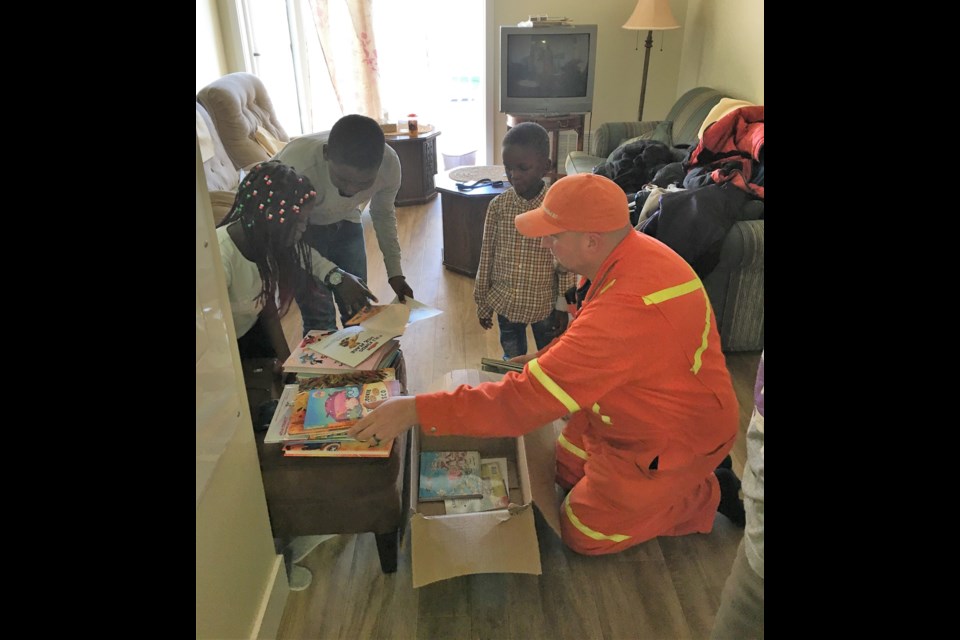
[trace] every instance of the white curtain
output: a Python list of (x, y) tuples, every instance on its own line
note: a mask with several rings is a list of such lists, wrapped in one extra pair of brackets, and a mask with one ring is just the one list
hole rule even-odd
[[(372, 21), (372, 0), (309, 0), (311, 12), (319, 43), (322, 60), (310, 60), (310, 74), (326, 73), (341, 114), (359, 113), (379, 120), (383, 113), (379, 89), (377, 52)], [(344, 21), (332, 19), (332, 12), (342, 13), (344, 6), (349, 17), (349, 28), (344, 28)]]

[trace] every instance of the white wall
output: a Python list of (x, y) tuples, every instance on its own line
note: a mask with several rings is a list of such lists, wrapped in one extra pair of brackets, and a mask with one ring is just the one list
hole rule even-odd
[[(675, 10), (678, 19), (685, 25), (683, 47), (678, 85), (684, 90), (697, 86), (710, 86), (730, 96), (760, 104), (764, 104), (764, 0), (689, 0), (683, 19)], [(679, 3), (674, 0), (675, 9)]]
[(196, 414), (196, 636), (197, 640), (234, 638), (275, 637), (289, 590), (282, 556), (275, 552), (236, 341), (206, 182), (197, 145), (196, 152)]
[(216, 4), (216, 0), (196, 0), (196, 92), (226, 73), (226, 64)]

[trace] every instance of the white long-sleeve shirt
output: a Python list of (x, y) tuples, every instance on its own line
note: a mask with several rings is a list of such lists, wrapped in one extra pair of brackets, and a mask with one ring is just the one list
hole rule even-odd
[[(395, 200), (401, 184), (401, 170), (399, 158), (395, 151), (385, 143), (383, 159), (375, 183), (368, 189), (360, 192), (349, 198), (342, 197), (329, 178), (329, 162), (323, 158), (323, 147), (327, 143), (329, 132), (318, 132), (293, 139), (276, 155), (274, 159), (291, 166), (310, 180), (317, 193), (317, 197), (310, 216), (310, 225), (326, 225), (346, 220), (360, 224), (362, 210), (366, 202), (370, 201), (370, 214), (380, 249), (383, 255), (388, 278), (403, 275), (401, 267), (401, 252), (398, 238)], [(333, 262), (315, 253), (312, 258), (320, 263), (314, 267), (314, 273), (327, 273), (336, 266)]]

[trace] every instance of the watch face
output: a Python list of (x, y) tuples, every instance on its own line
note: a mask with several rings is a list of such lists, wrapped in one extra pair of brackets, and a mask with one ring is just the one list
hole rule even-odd
[(338, 285), (342, 282), (343, 276), (339, 271), (334, 271), (329, 275), (328, 280), (331, 285)]

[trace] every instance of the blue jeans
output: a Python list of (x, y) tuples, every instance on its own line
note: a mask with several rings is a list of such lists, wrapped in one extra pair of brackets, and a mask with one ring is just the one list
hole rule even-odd
[[(526, 332), (527, 324), (511, 322), (501, 315), (497, 314), (498, 323), (500, 332), (500, 342), (504, 353), (503, 360), (527, 354), (527, 337)], [(531, 324), (538, 351), (543, 348), (559, 335), (559, 327), (555, 321), (552, 311), (545, 319)]]
[[(303, 236), (303, 240), (322, 255), (336, 264), (342, 269), (365, 281), (367, 277), (367, 267), (364, 236), (362, 224), (344, 221), (328, 225), (309, 225)], [(301, 286), (296, 292), (295, 296), (302, 315), (304, 336), (310, 330), (337, 330), (335, 299), (332, 291), (317, 281), (315, 287)], [(342, 308), (342, 302), (337, 297), (336, 304)], [(341, 322), (350, 319), (341, 315)]]

